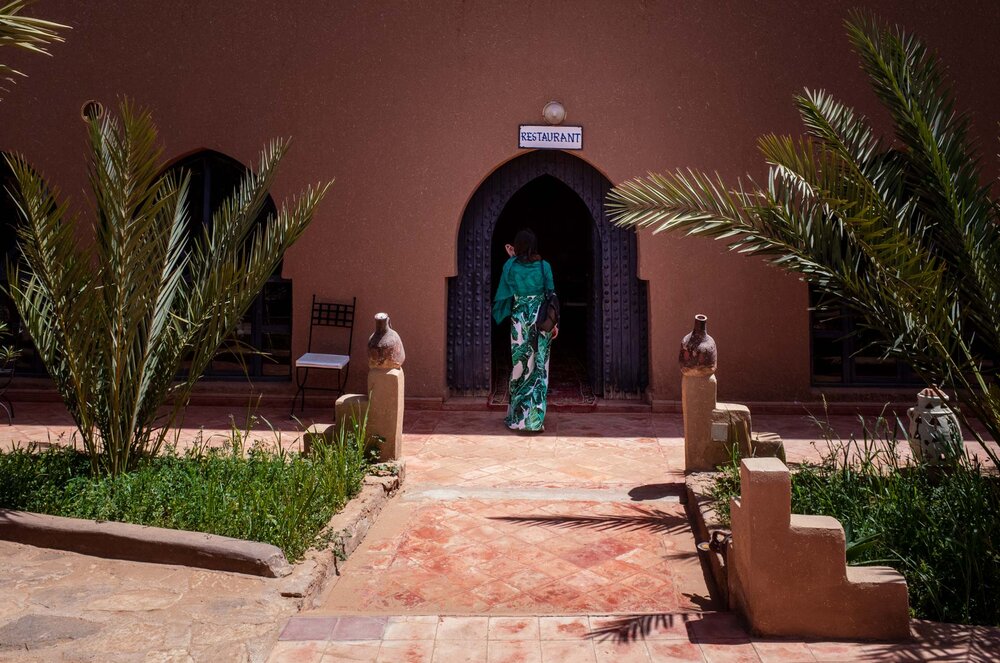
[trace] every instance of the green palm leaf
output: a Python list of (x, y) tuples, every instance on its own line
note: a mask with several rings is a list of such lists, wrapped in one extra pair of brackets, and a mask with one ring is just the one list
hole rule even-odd
[[(47, 46), (55, 42), (62, 42), (63, 38), (59, 34), (59, 30), (68, 30), (68, 26), (21, 14), (34, 0), (12, 0), (0, 6), (0, 47), (9, 46), (49, 56)], [(12, 84), (15, 80), (14, 76), (24, 76), (24, 73), (0, 62), (0, 92), (8, 91), (3, 83)]]

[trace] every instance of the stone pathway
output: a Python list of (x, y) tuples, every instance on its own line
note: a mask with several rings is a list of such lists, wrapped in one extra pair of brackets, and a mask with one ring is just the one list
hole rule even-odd
[(290, 619), (273, 650), (270, 662), (331, 663), (346, 661), (385, 663), (774, 663), (845, 661), (923, 661), (988, 663), (997, 661), (1000, 650), (1000, 630), (916, 621), (912, 625), (913, 641), (904, 643), (871, 643), (829, 642), (750, 637), (732, 613), (677, 613), (618, 616), (528, 616), (512, 617), (456, 616), (301, 617)]
[[(295, 616), (297, 601), (279, 598), (274, 581), (226, 573), (100, 559), (3, 542), (0, 550), (0, 661), (264, 661), (325, 661), (634, 661), (997, 660), (998, 631), (914, 622), (916, 641), (900, 645), (774, 641), (750, 639), (730, 614), (715, 612), (681, 504), (683, 443), (680, 415), (552, 413), (543, 436), (517, 436), (505, 430), (497, 412), (411, 412), (406, 416), (404, 449), (408, 474), (403, 493), (385, 509), (363, 544), (341, 568), (343, 575), (328, 587), (315, 609)], [(0, 448), (30, 441), (66, 441), (72, 428), (59, 404), (18, 404), (16, 426), (0, 426)], [(817, 427), (802, 416), (755, 416), (755, 428), (783, 434), (790, 461), (819, 458)], [(229, 408), (191, 408), (178, 438), (181, 448), (200, 439), (218, 445), (229, 434)], [(302, 426), (274, 407), (256, 424), (255, 437), (295, 448)], [(841, 431), (858, 428), (855, 417), (833, 417), (832, 423)]]
[[(996, 642), (996, 633), (915, 623), (917, 642), (904, 644), (824, 643), (751, 639), (732, 614), (715, 612), (680, 497), (683, 490), (683, 442), (680, 416), (641, 414), (550, 414), (543, 436), (518, 436), (505, 431), (497, 413), (415, 413), (406, 420), (407, 481), (402, 495), (387, 508), (316, 609), (288, 621), (271, 655), (270, 662), (396, 661), (458, 663), (570, 663), (574, 662), (912, 660), (976, 660)], [(765, 428), (785, 435), (791, 457), (810, 460), (819, 456), (816, 426), (803, 417), (762, 417)], [(855, 430), (856, 418), (842, 417), (835, 423), (843, 431)]]
[(88, 662), (210, 661), (215, 662), (264, 661), (273, 643), (277, 625), (297, 612), (300, 602), (281, 597), (273, 579), (174, 566), (112, 560), (0, 541), (0, 661), (14, 663), (59, 661)]

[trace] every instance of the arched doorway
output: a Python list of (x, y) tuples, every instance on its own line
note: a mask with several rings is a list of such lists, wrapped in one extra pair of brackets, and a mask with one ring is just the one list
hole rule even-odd
[[(490, 312), (497, 262), (503, 264), (502, 246), (511, 230), (530, 225), (539, 236), (540, 249), (552, 263), (561, 299), (568, 304), (560, 334), (567, 334), (559, 350), (553, 350), (553, 380), (559, 379), (557, 357), (575, 358), (585, 365), (586, 379), (594, 394), (606, 398), (640, 397), (648, 383), (648, 307), (646, 283), (637, 278), (637, 251), (635, 234), (612, 226), (606, 219), (603, 201), (612, 184), (602, 174), (581, 159), (560, 151), (535, 151), (513, 159), (492, 173), (474, 193), (464, 213), (458, 237), (458, 274), (448, 282), (448, 382), (453, 394), (485, 396), (490, 393), (494, 358)], [(506, 328), (498, 328), (500, 346)], [(574, 324), (585, 329), (568, 330)]]

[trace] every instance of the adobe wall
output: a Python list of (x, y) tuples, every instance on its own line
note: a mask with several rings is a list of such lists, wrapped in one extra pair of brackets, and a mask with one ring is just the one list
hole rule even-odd
[[(464, 206), (481, 180), (516, 154), (516, 125), (540, 121), (543, 103), (556, 98), (568, 108), (568, 122), (585, 126), (583, 157), (615, 182), (652, 171), (691, 166), (735, 176), (764, 173), (754, 140), (766, 132), (799, 132), (790, 96), (805, 86), (824, 87), (870, 113), (875, 106), (840, 24), (855, 2), (543, 2), (329, 2), (325, 1), (208, 3), (49, 1), (32, 6), (33, 12), (74, 27), (50, 59), (3, 52), (3, 58), (30, 73), (0, 102), (0, 150), (18, 149), (76, 199), (84, 187), (82, 103), (91, 97), (111, 106), (125, 94), (154, 110), (169, 158), (208, 147), (249, 163), (270, 136), (292, 136), (295, 142), (272, 192), (278, 202), (310, 181), (338, 178), (311, 229), (285, 261), (285, 276), (294, 279), (296, 353), (304, 349), (311, 293), (331, 298), (359, 297), (361, 327), (354, 348), (355, 365), (363, 366), (367, 323), (376, 311), (388, 311), (408, 346), (407, 396), (444, 397), (446, 278), (456, 272), (455, 242)], [(809, 396), (807, 294), (803, 284), (756, 261), (728, 255), (712, 241), (669, 236), (640, 236), (640, 277), (649, 279), (652, 399), (679, 399), (676, 348), (696, 312), (709, 315), (709, 331), (724, 349), (720, 364), (721, 398), (732, 400), (791, 400)], [(1000, 96), (995, 80), (982, 76), (982, 63), (996, 61), (1000, 15), (992, 2), (963, 2), (960, 7), (900, 1), (868, 3), (889, 19), (903, 22), (939, 49), (955, 75), (961, 103), (974, 111), (985, 152), (992, 155), (992, 133)], [(348, 391), (363, 387), (365, 370), (355, 370)]]

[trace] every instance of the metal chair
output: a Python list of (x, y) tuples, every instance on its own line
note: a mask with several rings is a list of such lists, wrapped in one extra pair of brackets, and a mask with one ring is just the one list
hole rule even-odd
[[(352, 341), (356, 302), (356, 296), (350, 304), (341, 303), (318, 302), (314, 294), (312, 301), (311, 318), (307, 351), (296, 360), (294, 365), (298, 389), (292, 402), (291, 414), (294, 414), (295, 399), (300, 399), (300, 411), (304, 410), (305, 390), (333, 391), (343, 395), (347, 382)], [(348, 337), (346, 354), (336, 354), (313, 352), (314, 331), (316, 327), (332, 327), (346, 329)], [(337, 387), (307, 387), (306, 383), (310, 369), (319, 370), (337, 370)]]

